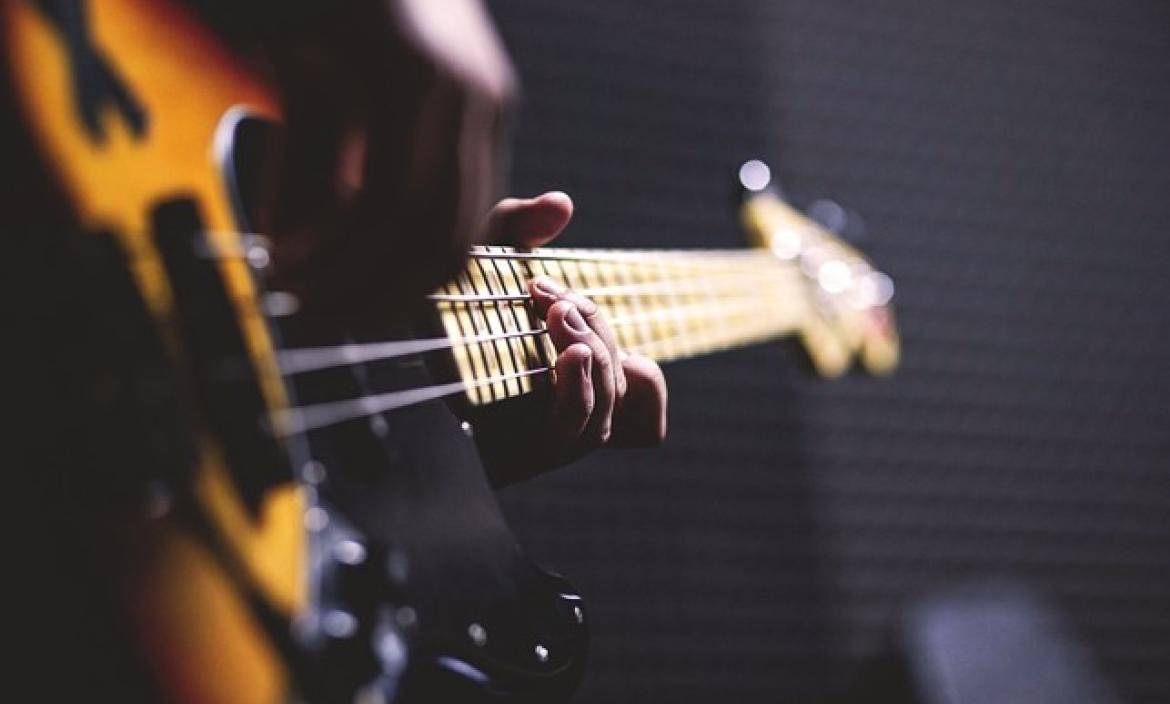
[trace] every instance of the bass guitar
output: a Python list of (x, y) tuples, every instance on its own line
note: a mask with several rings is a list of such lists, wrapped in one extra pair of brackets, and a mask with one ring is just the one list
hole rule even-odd
[(489, 417), (545, 390), (556, 356), (526, 298), (525, 281), (546, 273), (594, 298), (610, 317), (622, 345), (663, 361), (794, 335), (802, 341), (817, 371), (832, 377), (859, 360), (868, 371), (887, 373), (897, 361), (898, 341), (889, 305), (892, 285), (858, 253), (750, 180), (740, 214), (755, 247), (740, 251), (642, 251), (476, 248), (464, 273), (418, 305), (416, 320), (358, 334), (302, 320), (293, 297), (265, 288), (269, 251), (249, 220), (258, 166), (283, 109), (277, 92), (186, 7), (170, 0), (4, 0), (0, 6), (3, 185), (0, 224), (15, 248), (13, 279), (21, 290), (42, 291), (10, 325), (33, 355), (16, 367), (32, 385), (16, 461), (28, 482), (13, 489), (45, 519), (24, 569), (33, 576), (25, 610), (40, 617), (20, 638), (31, 673), (70, 664), (70, 676), (37, 679), (48, 695), (74, 687), (91, 699), (199, 702), (356, 701), (558, 701), (569, 698), (585, 667), (588, 617), (582, 598), (565, 579), (538, 568), (524, 556), (499, 512), (478, 453), (501, 441)]

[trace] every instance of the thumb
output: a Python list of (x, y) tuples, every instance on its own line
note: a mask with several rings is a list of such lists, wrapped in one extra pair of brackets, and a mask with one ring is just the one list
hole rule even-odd
[(499, 202), (489, 214), (485, 226), (487, 243), (513, 245), (526, 248), (539, 247), (553, 240), (568, 225), (573, 213), (573, 202), (567, 194), (557, 191), (552, 191), (530, 199), (507, 198)]

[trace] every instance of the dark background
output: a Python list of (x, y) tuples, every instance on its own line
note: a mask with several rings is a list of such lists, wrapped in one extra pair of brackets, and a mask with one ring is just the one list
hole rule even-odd
[(729, 184), (744, 158), (766, 156), (796, 204), (828, 196), (864, 214), (869, 234), (860, 244), (895, 280), (906, 359), (894, 379), (821, 382), (804, 375), (795, 355), (775, 344), (669, 366), (672, 435), (658, 452), (607, 452), (503, 494), (504, 506), (528, 551), (572, 578), (588, 597), (595, 640), (579, 702), (815, 701), (842, 692), (865, 662), (882, 652), (900, 606), (931, 589), (978, 575), (1027, 579), (1058, 604), (1127, 702), (1170, 702), (1170, 465), (1170, 312), (1170, 5), (1152, 0), (937, 1), (883, 0), (495, 0), (491, 5), (526, 83), (514, 168), (514, 192), (566, 189), (578, 200), (578, 216), (561, 243), (586, 246), (740, 247)]

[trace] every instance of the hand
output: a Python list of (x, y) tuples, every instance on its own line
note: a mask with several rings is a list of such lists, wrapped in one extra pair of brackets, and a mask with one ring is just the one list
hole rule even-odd
[(360, 0), (303, 11), (302, 31), (277, 31), (265, 54), (285, 106), (283, 163), (273, 176), (271, 222), (254, 224), (274, 236), (272, 286), (298, 294), (303, 312), (316, 311), (326, 319), (370, 317), (383, 323), (387, 311), (403, 310), (402, 302), (428, 293), (459, 271), (497, 191), (508, 118), (516, 92), (514, 72), (480, 0)]
[[(552, 413), (542, 414), (541, 441), (517, 451), (525, 456), (512, 455), (506, 461), (527, 465), (522, 474), (529, 475), (570, 461), (599, 446), (640, 447), (661, 444), (666, 432), (667, 389), (661, 369), (649, 358), (621, 349), (603, 314), (593, 301), (545, 276), (528, 283), (535, 310), (545, 321), (557, 354)], [(566, 193), (552, 192), (530, 199), (504, 199), (490, 212), (487, 228), (487, 241), (529, 248), (545, 245), (554, 239), (570, 221), (574, 205)]]

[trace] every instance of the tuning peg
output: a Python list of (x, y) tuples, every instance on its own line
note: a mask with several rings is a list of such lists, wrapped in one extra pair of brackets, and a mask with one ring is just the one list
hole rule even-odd
[(763, 160), (753, 159), (745, 162), (738, 168), (736, 183), (739, 199), (744, 200), (762, 193), (770, 193), (778, 197), (783, 197), (783, 193), (778, 183), (773, 177), (770, 167)]
[(806, 214), (820, 226), (850, 242), (859, 242), (865, 240), (867, 233), (867, 228), (866, 224), (857, 211), (846, 207), (831, 199), (823, 198), (814, 201), (807, 207)]
[(771, 171), (768, 165), (760, 160), (753, 159), (743, 163), (738, 170), (738, 180), (741, 187), (748, 192), (761, 192), (768, 188), (772, 180)]

